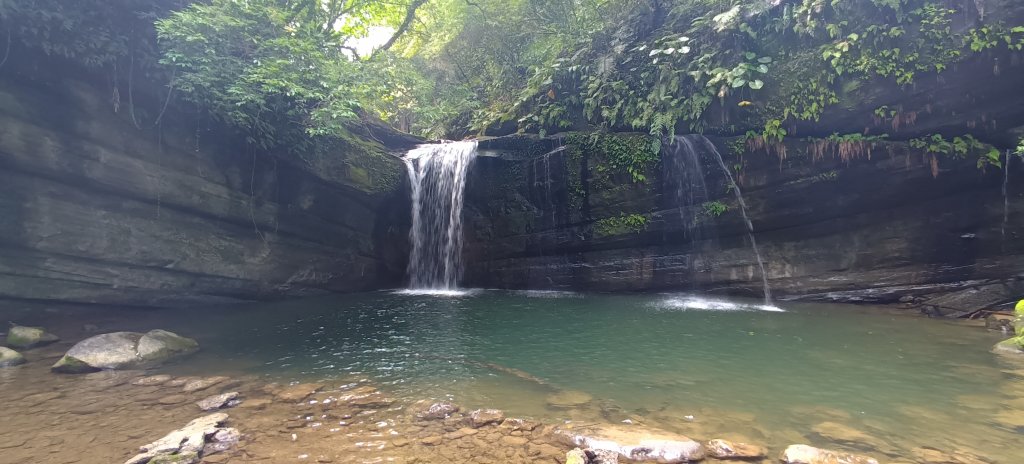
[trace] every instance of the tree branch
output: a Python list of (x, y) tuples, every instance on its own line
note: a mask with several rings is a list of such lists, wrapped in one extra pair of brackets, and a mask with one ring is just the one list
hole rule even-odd
[(394, 44), (410, 27), (415, 19), (416, 11), (428, 1), (426, 0), (413, 0), (409, 5), (404, 19), (402, 23), (396, 31), (388, 41), (380, 47), (373, 51), (370, 57), (372, 59), (377, 56), (379, 52), (389, 50)]

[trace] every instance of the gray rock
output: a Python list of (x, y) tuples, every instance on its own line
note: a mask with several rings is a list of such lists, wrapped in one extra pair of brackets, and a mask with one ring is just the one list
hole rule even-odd
[(170, 433), (158, 440), (140, 447), (140, 453), (124, 464), (163, 463), (196, 463), (207, 442), (207, 437), (213, 437), (223, 430), (230, 430), (221, 426), (228, 418), (228, 414), (220, 413), (216, 413), (190, 421), (185, 427)]
[(781, 461), (787, 464), (878, 464), (878, 461), (870, 457), (853, 454), (817, 448), (808, 445), (796, 444), (786, 448), (780, 457)]
[(237, 392), (231, 392), (209, 397), (197, 402), (196, 403), (202, 411), (209, 411), (219, 409), (226, 407), (232, 407), (240, 403), (236, 400), (240, 394)]
[(26, 363), (26, 361), (23, 355), (11, 349), (4, 347), (0, 347), (0, 368), (10, 367)]
[(61, 340), (57, 336), (47, 332), (42, 327), (30, 327), (13, 325), (8, 332), (6, 344), (12, 347), (22, 349), (27, 349), (46, 345)]
[(172, 359), (190, 354), (198, 350), (198, 344), (193, 340), (162, 330), (156, 330), (143, 334), (128, 332), (116, 332), (93, 336), (74, 345), (51, 369), (56, 372), (67, 373), (77, 373), (94, 372), (100, 370), (119, 370), (144, 368), (156, 366)]

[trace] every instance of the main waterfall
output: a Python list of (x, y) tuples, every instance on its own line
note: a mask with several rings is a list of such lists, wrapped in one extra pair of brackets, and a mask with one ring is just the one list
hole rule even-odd
[(404, 159), (410, 179), (412, 194), (412, 226), (410, 231), (411, 251), (408, 269), (409, 289), (428, 291), (450, 291), (455, 289), (461, 276), (462, 228), (461, 216), (467, 171), (477, 153), (477, 143), (472, 141), (423, 145), (411, 150)]

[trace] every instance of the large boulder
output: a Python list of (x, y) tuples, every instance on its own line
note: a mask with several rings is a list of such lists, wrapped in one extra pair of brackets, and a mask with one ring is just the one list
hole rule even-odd
[(162, 330), (155, 330), (144, 334), (129, 332), (118, 332), (103, 334), (91, 337), (76, 344), (52, 367), (52, 371), (64, 373), (82, 373), (103, 370), (136, 369), (153, 367), (173, 359), (191, 354), (198, 350), (199, 346), (196, 341)]
[(60, 340), (57, 336), (47, 332), (43, 328), (37, 327), (31, 327), (14, 325), (9, 329), (6, 342), (8, 346), (21, 349), (28, 349), (53, 343)]
[(0, 368), (2, 368), (24, 364), (26, 361), (22, 355), (16, 351), (5, 347), (0, 347)]

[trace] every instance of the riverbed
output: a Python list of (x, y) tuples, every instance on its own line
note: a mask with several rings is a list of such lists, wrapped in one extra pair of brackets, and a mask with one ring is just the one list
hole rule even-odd
[[(540, 462), (564, 459), (564, 450), (537, 430), (497, 429), (457, 436), (463, 425), (441, 422), (424, 425), (409, 412), (423, 402), (451, 401), (465, 410), (499, 408), (507, 415), (550, 426), (595, 425), (635, 426), (705, 440), (720, 437), (767, 447), (772, 462), (787, 445), (801, 443), (871, 456), (883, 462), (936, 462), (937, 456), (960, 456), (961, 462), (1016, 463), (1024, 450), (1024, 367), (988, 351), (1002, 335), (953, 321), (931, 319), (903, 310), (823, 304), (726, 300), (686, 294), (611, 295), (473, 290), (431, 295), (388, 291), (271, 303), (164, 310), (11, 306), (0, 310), (0, 320), (43, 326), (63, 339), (57, 344), (24, 352), (29, 364), (0, 370), (0, 461), (12, 463), (63, 462), (99, 463), (124, 462), (141, 446), (201, 415), (194, 401), (229, 390), (241, 392), (242, 404), (226, 411), (245, 438), (237, 450), (211, 456), (207, 462)], [(162, 328), (197, 340), (203, 349), (186, 360), (147, 372), (61, 375), (47, 369), (73, 343), (96, 333)], [(179, 385), (137, 386), (131, 381), (154, 373), (189, 379), (222, 376), (229, 379), (202, 391), (183, 394)], [(337, 400), (352, 391), (372, 391), (388, 400), (370, 407)], [(297, 384), (317, 386), (316, 393), (299, 401), (282, 401), (279, 392)]]

